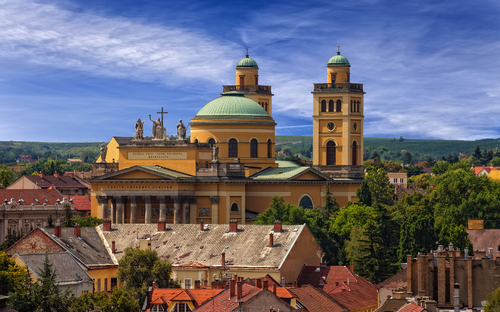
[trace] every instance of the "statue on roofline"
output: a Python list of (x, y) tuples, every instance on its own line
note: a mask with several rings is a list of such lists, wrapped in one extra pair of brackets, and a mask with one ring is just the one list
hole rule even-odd
[(100, 148), (101, 158), (101, 163), (106, 163), (107, 145), (105, 148), (103, 143)]
[(166, 134), (165, 128), (162, 124), (162, 123), (159, 116), (156, 121), (155, 121), (151, 119), (151, 115), (149, 115), (149, 119), (153, 122), (152, 132), (154, 139), (161, 140), (165, 139), (165, 132)]
[(213, 158), (212, 163), (219, 163), (219, 147), (215, 147), (217, 146), (214, 144), (212, 145), (213, 151)]
[(137, 140), (144, 140), (143, 135), (144, 127), (143, 129), (144, 121), (141, 122), (141, 119), (139, 118), (135, 125), (135, 132), (134, 139)]
[(187, 128), (182, 122), (182, 118), (181, 120), (180, 118), (179, 123), (177, 126), (177, 131), (178, 139), (181, 140), (185, 140), (186, 138), (186, 132)]

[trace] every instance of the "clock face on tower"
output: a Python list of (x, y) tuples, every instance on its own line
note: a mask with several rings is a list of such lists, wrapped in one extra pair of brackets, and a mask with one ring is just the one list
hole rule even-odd
[(327, 127), (327, 128), (329, 131), (333, 131), (335, 128), (335, 123), (331, 121), (332, 122), (328, 122)]

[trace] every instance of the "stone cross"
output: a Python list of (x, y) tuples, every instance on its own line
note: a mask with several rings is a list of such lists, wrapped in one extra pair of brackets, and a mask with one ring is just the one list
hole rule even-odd
[(162, 127), (164, 125), (163, 122), (163, 116), (164, 114), (168, 114), (168, 112), (164, 112), (163, 110), (163, 106), (161, 109), (161, 112), (157, 112), (157, 114), (161, 114), (161, 123)]

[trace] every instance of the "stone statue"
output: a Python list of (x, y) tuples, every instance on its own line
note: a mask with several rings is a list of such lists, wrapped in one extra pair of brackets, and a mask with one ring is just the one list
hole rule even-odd
[(165, 138), (165, 128), (162, 124), (160, 120), (160, 117), (158, 117), (156, 121), (155, 121), (151, 119), (151, 115), (149, 115), (149, 119), (153, 122), (152, 132), (154, 139), (157, 139), (161, 140)]
[(181, 140), (185, 140), (186, 138), (186, 129), (187, 129), (182, 122), (182, 118), (181, 120), (180, 118), (179, 123), (177, 126), (177, 131), (178, 139)]
[(212, 163), (219, 163), (219, 147), (215, 147), (217, 146), (214, 144), (213, 145), (213, 158)]
[(101, 158), (101, 163), (106, 163), (107, 145), (105, 148), (103, 144), (102, 144), (100, 148)]
[(144, 121), (141, 122), (141, 119), (139, 118), (135, 125), (135, 132), (134, 139), (137, 140), (144, 140), (143, 135), (144, 127), (143, 129)]

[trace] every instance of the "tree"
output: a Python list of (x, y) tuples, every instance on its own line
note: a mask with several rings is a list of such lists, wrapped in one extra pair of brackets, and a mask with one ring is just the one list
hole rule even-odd
[(361, 259), (362, 255), (362, 250), (364, 246), (364, 242), (368, 239), (364, 234), (364, 229), (355, 225), (352, 229), (350, 236), (350, 240), (346, 241), (344, 246), (346, 254), (346, 258), (349, 262), (354, 264), (354, 271), (359, 272), (360, 268), (357, 259)]
[(73, 221), (82, 227), (94, 227), (99, 225), (103, 223), (103, 220), (96, 217), (91, 216), (83, 217), (79, 216), (81, 215), (75, 215)]
[(8, 300), (8, 306), (13, 309), (19, 311), (38, 311), (39, 305), (39, 297), (36, 290), (38, 286), (32, 279), (29, 271), (26, 268), (22, 274), (21, 279), (14, 291), (10, 293), (10, 297)]
[(23, 273), (26, 270), (22, 267), (17, 265), (15, 261), (9, 258), (7, 254), (3, 252), (0, 252), (0, 294), (7, 294), (15, 289), (17, 283), (21, 280)]
[(395, 196), (394, 189), (394, 185), (389, 182), (389, 179), (385, 170), (373, 168), (367, 172), (366, 177), (371, 194), (372, 204), (375, 207), (379, 205), (388, 204), (394, 200)]
[(54, 228), (53, 218), (51, 214), (50, 214), (48, 218), (48, 221), (47, 228)]
[(103, 312), (122, 312), (137, 311), (140, 309), (139, 302), (135, 298), (135, 294), (132, 293), (124, 287), (115, 287), (110, 295), (105, 292), (100, 292), (83, 294), (75, 300), (70, 309), (71, 312), (85, 312), (93, 310), (97, 306), (99, 306)]
[(484, 312), (500, 312), (500, 288), (497, 288), (491, 293), (487, 296), (486, 300), (487, 302), (484, 308)]
[(253, 224), (274, 224), (274, 220), (280, 220), (284, 224), (290, 225), (295, 224), (302, 224), (306, 223), (311, 228), (312, 220), (306, 217), (305, 209), (294, 205), (290, 203), (285, 203), (284, 199), (280, 196), (273, 196), (270, 206), (262, 213), (258, 215), (256, 220)]
[(479, 145), (477, 145), (475, 150), (472, 156), (474, 157), (478, 160), (480, 160), (482, 157), (482, 153), (481, 153)]
[(7, 169), (3, 170), (0, 170), (0, 188), (3, 189), (10, 185), (13, 177), (14, 176), (12, 171)]
[(446, 172), (448, 169), (450, 165), (447, 161), (440, 161), (436, 163), (435, 163), (431, 170), (434, 175), (440, 175)]
[(359, 187), (356, 191), (356, 195), (360, 204), (363, 205), (371, 206), (372, 201), (371, 197), (371, 193), (369, 188), (368, 183), (365, 179), (361, 184), (360, 189)]
[(63, 220), (64, 220), (62, 224), (63, 227), (73, 227), (74, 223), (73, 219), (74, 215), (74, 213), (72, 209), (71, 210), (71, 206), (69, 203), (65, 203), (63, 207), (64, 207), (63, 214)]
[(333, 214), (337, 213), (339, 209), (339, 205), (336, 201), (336, 199), (332, 198), (332, 194), (330, 190), (330, 186), (328, 182), (327, 184), (325, 193), (323, 197), (324, 204), (322, 208), (324, 210), (325, 214), (325, 221), (329, 219)]
[(499, 156), (495, 156), (495, 158), (494, 156), (490, 162), (492, 164), (494, 165), (492, 166), (500, 166), (500, 158)]
[(406, 152), (404, 156), (404, 159), (403, 160), (405, 164), (411, 164), (412, 162), (412, 157), (411, 153), (407, 152)]
[(0, 250), (4, 251), (6, 250), (13, 245), (19, 240), (23, 237), (23, 235), (22, 231), (17, 234), (18, 233), (14, 230), (9, 229), (4, 241), (0, 246)]
[(124, 250), (124, 256), (119, 260), (118, 277), (120, 281), (124, 282), (128, 290), (136, 293), (136, 298), (139, 302), (143, 302), (147, 290), (155, 281), (159, 288), (178, 288), (180, 287), (178, 283), (170, 279), (172, 268), (170, 262), (160, 259), (156, 251), (146, 250), (142, 250), (138, 248), (128, 247)]
[(428, 174), (419, 174), (421, 175), (416, 175), (408, 178), (408, 186), (416, 188), (421, 188), (425, 190), (429, 189), (431, 178), (433, 177)]

